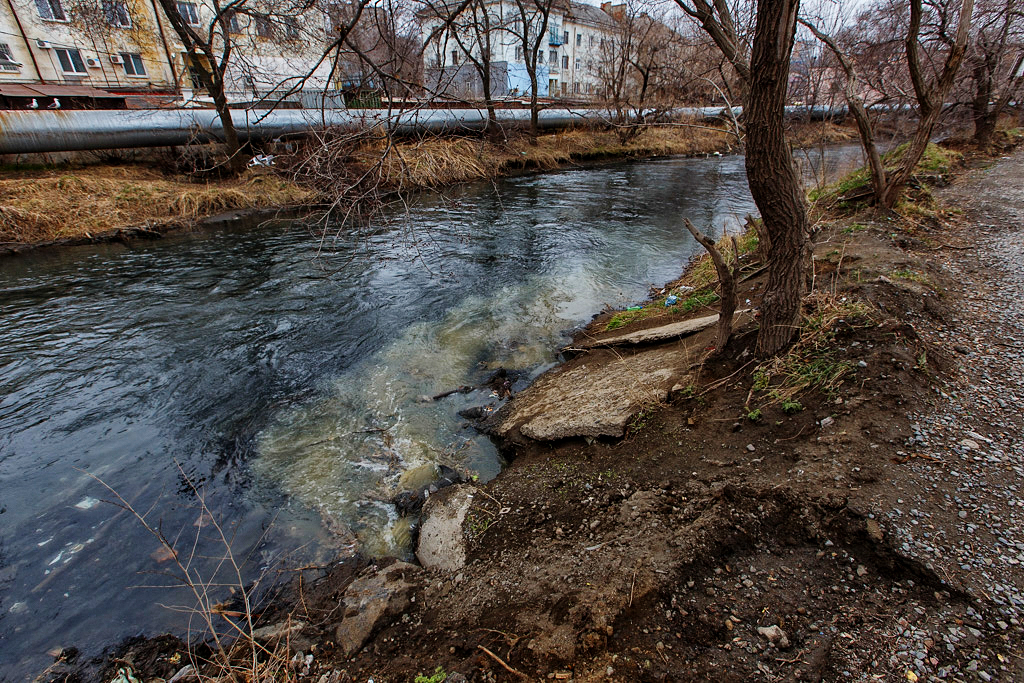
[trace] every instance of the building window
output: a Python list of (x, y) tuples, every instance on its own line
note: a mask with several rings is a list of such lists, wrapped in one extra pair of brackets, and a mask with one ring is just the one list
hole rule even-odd
[(65, 74), (86, 75), (87, 71), (79, 50), (75, 49), (55, 48), (54, 50), (62, 69)]
[(590, 36), (589, 39), (589, 47), (593, 47), (595, 43), (595, 39), (594, 36)]
[(186, 24), (193, 26), (199, 26), (199, 17), (196, 4), (192, 2), (177, 2), (177, 8), (180, 15), (184, 19)]
[(553, 68), (557, 68), (558, 60), (558, 50), (551, 50), (549, 53), (549, 61)]
[(132, 24), (127, 5), (123, 0), (103, 0), (102, 5), (102, 10), (107, 24), (113, 27), (127, 28), (131, 28)]
[(569, 40), (569, 32), (564, 30), (563, 35), (563, 44), (567, 44)]
[(140, 54), (136, 53), (123, 53), (119, 53), (123, 61), (123, 66), (126, 76), (143, 77), (147, 76), (147, 74), (144, 63)]
[(537, 63), (540, 64), (544, 64), (545, 56), (543, 51), (542, 50), (538, 50), (537, 57)]
[(562, 68), (567, 69), (569, 68), (569, 56), (567, 55), (563, 55), (562, 58)]
[(271, 22), (266, 16), (255, 16), (255, 29), (257, 37), (268, 38), (272, 37), (273, 31), (273, 27)]
[(223, 19), (229, 34), (237, 34), (241, 33), (241, 25), (240, 25), (238, 12), (234, 10), (226, 10), (223, 15)]
[(522, 46), (516, 46), (515, 51), (515, 60), (519, 61), (523, 59), (523, 55), (524, 55)]
[(458, 65), (459, 61), (459, 55), (458, 50), (452, 50), (451, 53), (451, 60), (453, 65)]
[(11, 72), (19, 72), (21, 64), (15, 60), (8, 44), (4, 43), (0, 43), (0, 71)]
[(582, 34), (577, 33), (576, 36), (576, 46), (579, 47), (582, 45)]
[(56, 21), (68, 21), (67, 17), (62, 7), (60, 0), (35, 0), (39, 16), (44, 19)]
[(580, 59), (576, 58), (574, 63), (574, 67), (576, 70), (580, 70), (581, 64)]
[(578, 94), (580, 93), (581, 85), (578, 81), (573, 84), (573, 90), (574, 94)]

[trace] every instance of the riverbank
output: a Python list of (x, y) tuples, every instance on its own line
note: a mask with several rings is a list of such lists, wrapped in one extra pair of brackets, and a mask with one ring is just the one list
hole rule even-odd
[[(199, 182), (181, 173), (165, 172), (151, 164), (94, 165), (24, 170), (12, 168), (0, 172), (0, 253), (14, 253), (30, 248), (143, 238), (157, 238), (169, 231), (193, 228), (205, 219), (223, 212), (318, 206), (336, 200), (298, 174), (262, 168), (235, 179), (208, 178)], [(527, 172), (552, 170), (575, 162), (730, 152), (732, 136), (724, 130), (698, 126), (651, 127), (624, 143), (614, 131), (579, 129), (541, 136), (533, 146), (524, 135), (515, 135), (500, 144), (478, 138), (436, 137), (400, 142), (382, 154), (374, 145), (362, 145), (350, 156), (354, 177), (373, 169), (383, 194), (406, 193)], [(794, 124), (794, 133), (808, 146), (852, 139), (850, 130), (830, 124)], [(280, 168), (295, 168), (297, 160), (281, 157)]]
[[(445, 567), (356, 560), (332, 567), (319, 581), (293, 584), (289, 599), (259, 614), (260, 675), (289, 670), (299, 679), (408, 681), (443, 670), (450, 680), (750, 680), (782, 678), (804, 680), (1017, 680), (1024, 676), (1020, 658), (1024, 548), (1019, 490), (1023, 467), (1019, 349), (1024, 333), (1016, 294), (1024, 284), (1018, 250), (1024, 205), (1024, 153), (952, 169), (932, 191), (940, 202), (899, 220), (849, 208), (823, 219), (815, 236), (815, 283), (797, 346), (770, 364), (752, 361), (753, 323), (742, 323), (723, 361), (701, 362), (714, 331), (656, 336), (664, 324), (713, 313), (713, 302), (702, 296), (700, 267), (638, 311), (604, 313), (576, 338), (570, 359), (508, 404), (524, 419), (503, 418), (512, 465), (490, 484), (447, 488), (428, 505), (428, 517), (455, 517)], [(170, 677), (188, 664), (189, 653), (171, 638), (118, 652), (145, 679)], [(762, 282), (752, 250), (740, 296), (756, 302)], [(607, 419), (623, 397), (642, 407), (609, 433)], [(540, 416), (577, 431), (545, 435), (529, 407), (548, 401)], [(559, 379), (585, 376), (579, 392)], [(599, 377), (612, 389), (602, 399)], [(677, 292), (676, 310), (663, 299)]]

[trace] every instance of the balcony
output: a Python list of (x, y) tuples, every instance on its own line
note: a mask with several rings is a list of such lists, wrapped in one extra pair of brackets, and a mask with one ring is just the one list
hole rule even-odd
[(553, 29), (549, 31), (549, 39), (548, 44), (551, 46), (562, 46), (565, 42), (561, 31)]

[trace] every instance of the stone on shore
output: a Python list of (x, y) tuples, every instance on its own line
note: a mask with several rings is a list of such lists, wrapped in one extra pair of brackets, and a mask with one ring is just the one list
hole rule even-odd
[(423, 568), (447, 571), (455, 571), (463, 567), (466, 561), (466, 544), (462, 529), (463, 523), (473, 500), (474, 487), (466, 485), (448, 487), (429, 497), (423, 507), (422, 522), (416, 554)]
[(400, 614), (409, 607), (415, 586), (411, 581), (412, 577), (421, 572), (419, 568), (405, 562), (397, 562), (383, 569), (363, 574), (349, 585), (342, 600), (344, 615), (335, 632), (335, 640), (346, 656), (350, 657), (359, 651), (383, 622)]

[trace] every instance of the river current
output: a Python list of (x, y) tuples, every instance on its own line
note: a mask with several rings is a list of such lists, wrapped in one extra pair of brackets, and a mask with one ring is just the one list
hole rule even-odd
[[(488, 481), (503, 466), (492, 444), (467, 427), (456, 411), (489, 401), (486, 390), (428, 402), (422, 397), (480, 382), (501, 366), (532, 378), (552, 365), (570, 334), (606, 306), (621, 307), (644, 300), (650, 288), (677, 277), (697, 247), (680, 222), (684, 215), (707, 232), (735, 231), (753, 209), (740, 156), (611, 164), (469, 185), (446, 195), (425, 194), (366, 234), (318, 242), (302, 221), (279, 221), (170, 237), (159, 241), (50, 250), (0, 261), (0, 677), (19, 681), (41, 671), (60, 647), (78, 647), (86, 657), (128, 636), (168, 631), (181, 635), (198, 626), (192, 595), (176, 583), (183, 567), (196, 581), (273, 583), (289, 567), (322, 564), (351, 552), (408, 555), (408, 527), (387, 501), (398, 490), (426, 483), (441, 463)], [(860, 158), (853, 147), (826, 150), (827, 169), (846, 170)], [(173, 543), (177, 558), (165, 551), (157, 533)], [(213, 587), (216, 600), (229, 596), (227, 587)], [(228, 548), (240, 572), (222, 561)]]

